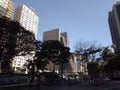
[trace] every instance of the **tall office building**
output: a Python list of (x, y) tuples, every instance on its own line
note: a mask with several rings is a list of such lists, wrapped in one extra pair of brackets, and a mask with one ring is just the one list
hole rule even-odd
[(10, 1), (9, 0), (8, 5), (6, 11), (6, 17), (11, 18), (12, 16), (13, 9), (14, 7), (14, 3)]
[(17, 8), (16, 8), (14, 16), (14, 20), (19, 22), (21, 25), (22, 26), (27, 30), (28, 30), (34, 33), (35, 34), (35, 38), (37, 38), (38, 24), (38, 18), (39, 20), (38, 16), (37, 16), (32, 8), (28, 8), (27, 6), (23, 5), (21, 6)]
[(11, 18), (14, 6), (14, 3), (9, 0), (0, 0), (0, 16), (5, 16), (9, 18)]
[(0, 16), (5, 16), (8, 3), (9, 0), (0, 0)]
[(113, 44), (117, 46), (115, 47), (119, 48), (117, 49), (120, 50), (120, 2), (117, 2), (117, 3), (113, 5), (112, 11), (109, 12), (109, 15), (108, 20), (111, 34)]
[(64, 46), (69, 47), (68, 34), (67, 32), (61, 33), (59, 28), (57, 28), (52, 30), (44, 32), (43, 33), (43, 41), (52, 40), (57, 40), (61, 42)]
[[(38, 16), (37, 16), (32, 8), (28, 8), (28, 7), (24, 5), (20, 5), (22, 6), (17, 7), (15, 11), (14, 18), (14, 20), (19, 22), (21, 26), (25, 28), (27, 30), (31, 32), (35, 35), (35, 38), (37, 38), (38, 24), (38, 18), (39, 20)], [(19, 67), (20, 69), (23, 68), (25, 63), (27, 63), (27, 60), (33, 60), (34, 54), (35, 56), (35, 51), (34, 50), (30, 52), (32, 53), (30, 54), (29, 54), (22, 56), (18, 56), (14, 57), (13, 66), (15, 69), (15, 71), (18, 70)], [(26, 68), (26, 73), (28, 73), (27, 69)]]

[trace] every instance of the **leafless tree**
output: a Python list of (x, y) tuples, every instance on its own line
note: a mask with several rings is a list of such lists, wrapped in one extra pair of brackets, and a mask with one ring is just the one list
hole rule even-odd
[(81, 40), (79, 41), (75, 44), (75, 47), (74, 47), (77, 53), (81, 54), (87, 58), (89, 60), (87, 61), (91, 61), (94, 62), (98, 56), (98, 54), (102, 49), (102, 47), (101, 46), (96, 44), (96, 41), (87, 42), (86, 40), (86, 42)]

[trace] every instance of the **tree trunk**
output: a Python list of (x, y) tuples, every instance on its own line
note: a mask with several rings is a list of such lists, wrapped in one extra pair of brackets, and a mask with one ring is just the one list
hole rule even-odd
[(53, 61), (53, 72), (55, 72), (55, 63)]

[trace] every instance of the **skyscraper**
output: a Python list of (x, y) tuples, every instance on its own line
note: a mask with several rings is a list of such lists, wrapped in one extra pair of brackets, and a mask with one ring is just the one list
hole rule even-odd
[(8, 3), (8, 0), (0, 0), (0, 16), (5, 16)]
[(69, 47), (69, 46), (68, 42), (69, 44), (68, 37), (68, 33), (67, 32), (61, 33), (59, 28), (57, 28), (52, 30), (44, 32), (43, 33), (43, 41), (52, 40), (57, 40), (61, 42), (64, 46)]
[(0, 0), (0, 16), (5, 16), (9, 18), (11, 18), (14, 6), (14, 3), (9, 0)]
[(9, 0), (8, 5), (6, 11), (6, 17), (11, 18), (14, 6), (14, 3), (10, 1)]
[[(37, 38), (38, 24), (38, 18), (39, 20), (38, 16), (37, 16), (32, 8), (28, 8), (28, 7), (24, 5), (20, 5), (22, 6), (17, 7), (15, 11), (14, 18), (15, 21), (19, 22), (21, 26), (25, 28), (27, 30), (31, 32), (35, 35), (35, 38)], [(21, 55), (22, 56), (18, 56), (14, 57), (13, 65), (15, 68), (16, 71), (18, 69), (16, 68), (21, 68), (25, 67), (23, 66), (27, 61), (28, 60), (33, 60), (34, 54), (35, 56), (35, 51), (34, 50), (29, 52), (32, 54), (27, 54), (23, 56)], [(26, 69), (26, 73), (29, 73), (27, 71)]]
[(120, 50), (120, 2), (117, 2), (117, 3), (113, 5), (112, 11), (109, 12), (109, 15), (108, 20), (111, 34), (113, 44), (116, 45), (117, 49)]
[(28, 8), (27, 6), (23, 5), (21, 6), (17, 8), (16, 8), (14, 16), (14, 20), (19, 22), (21, 25), (22, 26), (27, 30), (28, 30), (34, 33), (35, 34), (35, 38), (37, 38), (38, 24), (38, 18), (39, 20), (38, 16), (37, 16), (32, 8)]

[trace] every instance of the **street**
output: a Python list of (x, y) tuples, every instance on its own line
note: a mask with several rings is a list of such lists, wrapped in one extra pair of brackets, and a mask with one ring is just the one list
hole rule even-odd
[(112, 81), (108, 82), (104, 83), (106, 84), (93, 86), (88, 83), (83, 83), (75, 85), (69, 85), (65, 83), (60, 85), (61, 84), (55, 85), (46, 85), (38, 87), (39, 86), (31, 86), (17, 87), (7, 88), (3, 88), (1, 89), (0, 87), (0, 90), (120, 90), (120, 81)]
[(41, 87), (41, 90), (51, 90), (49, 89), (54, 90), (120, 90), (120, 81), (112, 81), (110, 82), (105, 83), (107, 84), (102, 85), (92, 86), (87, 83), (83, 84), (73, 85), (74, 86), (62, 85), (57, 85), (53, 87), (54, 86), (45, 86)]

